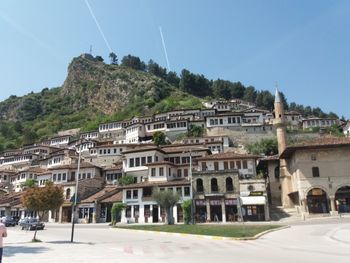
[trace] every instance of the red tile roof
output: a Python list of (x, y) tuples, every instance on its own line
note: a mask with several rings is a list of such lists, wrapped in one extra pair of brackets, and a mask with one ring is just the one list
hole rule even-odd
[(280, 156), (280, 158), (287, 158), (291, 156), (296, 150), (315, 149), (328, 148), (349, 147), (350, 145), (350, 138), (340, 137), (327, 137), (325, 136), (312, 141), (303, 142), (299, 143), (289, 146), (284, 150)]
[(233, 152), (224, 152), (226, 153), (221, 153), (209, 155), (202, 157), (196, 158), (197, 161), (213, 160), (217, 160), (236, 159), (258, 159), (260, 156), (248, 154), (241, 154)]
[(177, 180), (167, 181), (162, 181), (148, 182), (150, 181), (133, 184), (125, 185), (120, 187), (124, 189), (136, 188), (155, 187), (177, 186), (190, 185), (190, 182), (186, 179), (181, 179)]

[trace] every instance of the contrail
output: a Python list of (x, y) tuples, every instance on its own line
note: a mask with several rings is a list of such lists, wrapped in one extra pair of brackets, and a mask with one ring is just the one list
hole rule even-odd
[(161, 38), (164, 51), (167, 65), (168, 71), (172, 70), (170, 69), (170, 65), (168, 57), (165, 43), (163, 35), (161, 26), (159, 26), (160, 36)]
[(89, 0), (85, 0), (85, 3), (98, 29), (106, 45), (110, 52), (112, 52), (112, 50), (105, 36), (95, 15), (88, 1)]

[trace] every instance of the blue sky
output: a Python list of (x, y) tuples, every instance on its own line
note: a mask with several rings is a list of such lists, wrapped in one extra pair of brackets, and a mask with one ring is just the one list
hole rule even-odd
[[(214, 1), (204, 0), (131, 0), (127, 1), (111, 0), (88, 0), (90, 5), (102, 29), (111, 48), (119, 57), (129, 54), (137, 55), (146, 62), (151, 58), (166, 67), (166, 62), (158, 26), (162, 27), (171, 69), (180, 72), (184, 67), (195, 73), (201, 73), (212, 79), (218, 78), (241, 82), (245, 85), (252, 85), (259, 90), (265, 89), (274, 91), (276, 81), (281, 89), (286, 95), (289, 102), (294, 101), (303, 105), (319, 106), (326, 111), (332, 111), (350, 118), (348, 104), (350, 93), (348, 86), (350, 82), (350, 1), (316, 0), (312, 1), (296, 0), (283, 1), (241, 0)], [(88, 51), (91, 44), (95, 55), (101, 55), (108, 61), (109, 50), (98, 29), (84, 0), (63, 0), (57, 1), (33, 0), (29, 1), (9, 0), (1, 0), (0, 5), (1, 60), (0, 101), (11, 95), (23, 95), (32, 91), (37, 92), (46, 87), (54, 87), (62, 85), (67, 73), (67, 67), (72, 58)]]

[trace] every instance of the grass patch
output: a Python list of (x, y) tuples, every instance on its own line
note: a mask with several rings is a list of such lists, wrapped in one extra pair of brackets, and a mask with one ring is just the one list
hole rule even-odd
[(137, 230), (154, 231), (162, 232), (179, 233), (201, 235), (217, 236), (226, 237), (238, 237), (236, 238), (252, 237), (259, 233), (263, 232), (267, 230), (274, 229), (281, 226), (275, 225), (135, 225), (133, 226), (116, 226), (116, 228)]

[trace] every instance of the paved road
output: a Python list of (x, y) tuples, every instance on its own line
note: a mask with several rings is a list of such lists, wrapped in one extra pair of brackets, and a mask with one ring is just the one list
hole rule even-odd
[(348, 263), (350, 259), (350, 225), (349, 220), (321, 220), (304, 225), (294, 225), (290, 228), (274, 232), (266, 235), (257, 240), (249, 241), (216, 240), (187, 236), (179, 236), (170, 234), (148, 233), (135, 231), (111, 229), (107, 226), (99, 225), (78, 225), (75, 234), (76, 243), (72, 244), (68, 242), (70, 238), (70, 225), (48, 225), (47, 230), (38, 231), (38, 237), (44, 242), (40, 243), (28, 243), (34, 232), (23, 231), (18, 228), (8, 228), (9, 236), (5, 241), (4, 262), (61, 262), (82, 262), (86, 263), (93, 262), (140, 262), (144, 263), (151, 262), (198, 262), (202, 263), (231, 262), (257, 263), (286, 262), (315, 262), (320, 263), (325, 262)]

